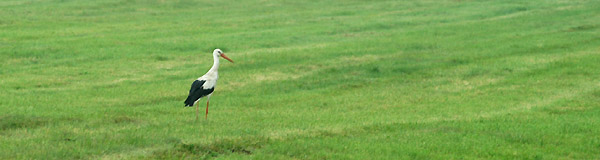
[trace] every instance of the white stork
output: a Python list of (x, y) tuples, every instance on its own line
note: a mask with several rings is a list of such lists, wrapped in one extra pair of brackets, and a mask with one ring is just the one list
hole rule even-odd
[[(202, 97), (207, 97), (207, 105), (206, 109), (205, 120), (207, 118), (209, 102), (209, 99), (215, 88), (218, 79), (219, 57), (222, 57), (233, 63), (233, 61), (229, 58), (219, 49), (215, 49), (213, 52), (214, 63), (210, 70), (204, 75), (195, 80), (192, 84), (187, 98), (184, 103), (185, 103), (185, 107), (191, 107), (197, 103)], [(198, 118), (198, 112), (199, 103), (196, 109), (196, 121)]]

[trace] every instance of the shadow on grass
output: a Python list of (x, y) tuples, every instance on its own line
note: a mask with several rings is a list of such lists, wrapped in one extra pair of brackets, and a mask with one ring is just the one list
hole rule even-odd
[(243, 154), (248, 155), (252, 154), (254, 150), (259, 149), (264, 145), (270, 142), (270, 139), (262, 137), (246, 137), (248, 138), (228, 139), (223, 139), (212, 142), (214, 143), (204, 144), (190, 143), (176, 142), (174, 148), (169, 150), (155, 152), (154, 154), (155, 158), (161, 159), (178, 158), (200, 158), (204, 159), (217, 157), (221, 155), (234, 154)]
[(19, 115), (6, 115), (0, 117), (0, 131), (4, 131), (8, 130), (24, 128), (33, 128), (45, 125), (49, 122), (49, 120), (45, 118), (39, 117), (30, 117)]

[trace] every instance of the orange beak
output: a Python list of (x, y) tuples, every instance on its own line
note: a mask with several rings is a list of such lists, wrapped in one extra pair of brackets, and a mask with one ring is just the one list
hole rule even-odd
[(221, 53), (221, 57), (222, 57), (233, 63), (234, 63), (233, 60), (232, 60), (223, 53)]

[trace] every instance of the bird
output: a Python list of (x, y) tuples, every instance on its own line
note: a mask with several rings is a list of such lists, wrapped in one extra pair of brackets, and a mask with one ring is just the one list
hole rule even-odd
[[(197, 104), (200, 99), (207, 96), (207, 104), (206, 108), (205, 119), (207, 119), (209, 104), (210, 95), (211, 96), (215, 89), (218, 78), (219, 58), (222, 57), (227, 60), (233, 63), (233, 61), (223, 53), (223, 51), (219, 49), (215, 49), (213, 52), (213, 57), (214, 61), (213, 65), (206, 74), (196, 79), (192, 84), (187, 98), (184, 103), (185, 103), (185, 107), (192, 107)], [(199, 112), (198, 110), (199, 104), (196, 107), (196, 120), (198, 120), (198, 116)]]

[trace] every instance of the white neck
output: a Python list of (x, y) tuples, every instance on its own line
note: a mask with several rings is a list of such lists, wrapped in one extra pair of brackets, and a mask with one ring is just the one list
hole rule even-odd
[(219, 58), (217, 54), (213, 54), (214, 61), (213, 65), (209, 71), (207, 72), (211, 73), (215, 73), (218, 72), (219, 64)]

